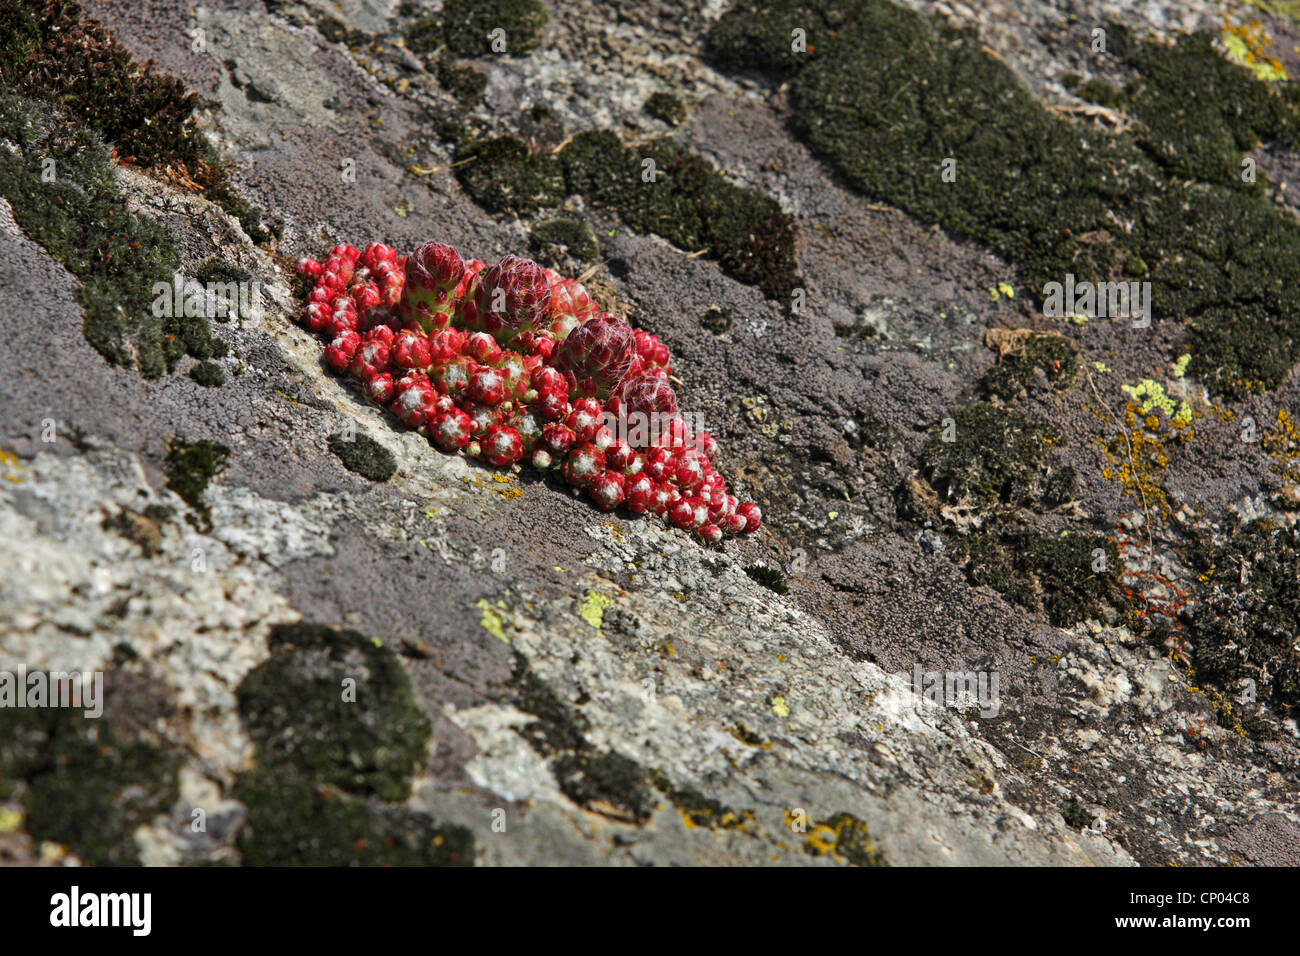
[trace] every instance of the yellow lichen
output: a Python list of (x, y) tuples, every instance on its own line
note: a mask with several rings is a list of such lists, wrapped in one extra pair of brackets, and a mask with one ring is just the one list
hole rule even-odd
[(506, 618), (485, 599), (480, 599), (476, 605), (481, 611), (480, 625), (488, 632), (503, 641), (510, 643), (504, 632)]
[(578, 614), (596, 630), (600, 631), (603, 624), (603, 617), (605, 609), (615, 604), (612, 598), (592, 590), (588, 590), (579, 608)]

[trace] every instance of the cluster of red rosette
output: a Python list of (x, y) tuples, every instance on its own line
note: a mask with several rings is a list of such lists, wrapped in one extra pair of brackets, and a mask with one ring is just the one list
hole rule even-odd
[(328, 340), (323, 355), (332, 369), (358, 378), (366, 395), (447, 452), (463, 452), (504, 468), (526, 460), (541, 472), (554, 470), (606, 512), (622, 506), (634, 514), (652, 513), (710, 543), (760, 527), (759, 506), (738, 501), (712, 464), (717, 442), (678, 408), (667, 347), (657, 338), (601, 310), (578, 280), (562, 277), (528, 259), (508, 255), (490, 267), (478, 260), (465, 261), (448, 245), (428, 242), (404, 258), (383, 243), (335, 246), (323, 261), (301, 259), (298, 274), (314, 282), (302, 318), (304, 326)]

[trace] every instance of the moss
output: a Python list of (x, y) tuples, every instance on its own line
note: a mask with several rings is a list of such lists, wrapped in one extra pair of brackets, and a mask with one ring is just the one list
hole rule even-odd
[(588, 747), (586, 735), (590, 728), (588, 721), (581, 713), (563, 703), (550, 687), (533, 672), (526, 658), (516, 652), (514, 673), (512, 680), (516, 706), (522, 711), (535, 715), (539, 720), (524, 727), (521, 732), (536, 752), (545, 757), (556, 753), (582, 750)]
[(173, 440), (169, 444), (164, 468), (168, 478), (167, 487), (181, 497), (198, 514), (198, 521), (191, 517), (190, 522), (201, 528), (210, 528), (210, 512), (203, 499), (209, 482), (224, 469), (231, 450), (225, 445), (207, 440), (192, 442)]
[(661, 91), (651, 94), (644, 103), (644, 109), (646, 113), (672, 126), (679, 126), (684, 122), (687, 116), (687, 108), (680, 98)]
[(13, 792), (16, 781), (26, 781), (24, 807), (26, 832), (36, 841), (47, 840), (66, 845), (89, 865), (131, 865), (139, 862), (133, 831), (167, 811), (178, 798), (178, 760), (159, 746), (148, 732), (114, 726), (111, 718), (86, 719), (80, 710), (64, 708), (0, 709), (0, 797)]
[(247, 675), (237, 691), (240, 714), (256, 747), (256, 758), (261, 767), (293, 770), (315, 783), (337, 786), (356, 796), (373, 795), (392, 802), (408, 798), (412, 775), (422, 763), (432, 726), (416, 702), (406, 673), (394, 652), (356, 632), (308, 624), (276, 626), (269, 638), (271, 657)]
[(789, 589), (784, 575), (777, 569), (760, 564), (751, 564), (744, 568), (745, 572), (751, 579), (778, 594), (787, 594)]
[(552, 770), (560, 790), (573, 801), (589, 810), (617, 819), (638, 824), (644, 823), (654, 811), (656, 802), (647, 782), (647, 773), (639, 764), (620, 754), (613, 752), (597, 753), (579, 752), (562, 755), (552, 763)]
[[(214, 337), (205, 317), (154, 316), (152, 295), (155, 283), (171, 283), (180, 260), (169, 234), (154, 221), (132, 213), (117, 185), (108, 148), (92, 132), (70, 126), (51, 109), (0, 89), (0, 136), (17, 145), (19, 152), (0, 151), (0, 190), (9, 201), (18, 225), (80, 280), (77, 296), (84, 312), (83, 333), (88, 343), (113, 364), (137, 368), (145, 377), (156, 378), (171, 370), (184, 354), (203, 359), (224, 353), (225, 344)], [(43, 182), (44, 162), (53, 161), (54, 182)]]
[[(1300, 100), (1294, 84), (1262, 83), (1247, 69), (1223, 59), (1205, 34), (1188, 35), (1169, 45), (1142, 39), (1112, 25), (1107, 40), (1133, 77), (1114, 95), (1095, 86), (1085, 89), (1138, 118), (1131, 132), (1112, 135), (1045, 109), (1005, 64), (983, 49), (976, 34), (884, 1), (834, 0), (813, 10), (792, 2), (739, 1), (714, 25), (709, 42), (716, 61), (729, 68), (767, 71), (792, 84), (792, 123), (813, 149), (861, 192), (984, 244), (1018, 266), (1031, 290), (1074, 274), (1079, 281), (1113, 281), (1123, 277), (1151, 281), (1154, 314), (1192, 324), (1180, 347), (1196, 352), (1201, 379), (1216, 392), (1237, 396), (1277, 385), (1300, 356), (1300, 224), (1265, 198), (1260, 183), (1241, 182), (1242, 152), (1258, 142), (1295, 143)], [(792, 53), (790, 30), (806, 29), (808, 52)], [(948, 156), (957, 160), (955, 182), (944, 182), (940, 166)]]
[(725, 334), (733, 325), (734, 319), (732, 310), (728, 308), (711, 307), (700, 317), (700, 325), (715, 335)]
[(206, 360), (191, 367), (188, 374), (197, 383), (206, 387), (219, 387), (225, 383), (225, 375), (220, 365), (210, 360)]
[(435, 17), (424, 17), (408, 25), (405, 31), (405, 41), (408, 49), (416, 53), (433, 53), (442, 42), (443, 32), (441, 24)]
[(1079, 831), (1091, 826), (1097, 821), (1095, 815), (1087, 811), (1085, 807), (1073, 798), (1069, 798), (1061, 807), (1061, 813), (1067, 825)]
[(564, 219), (555, 219), (540, 223), (531, 230), (530, 245), (536, 257), (545, 265), (554, 266), (570, 261), (582, 263), (594, 261), (599, 253), (596, 237), (590, 228), (583, 222)]
[(528, 52), (540, 45), (543, 30), (548, 18), (545, 6), (538, 0), (447, 0), (442, 9), (441, 24), (444, 39), (448, 47), (461, 56), (476, 57), (493, 53), (490, 35), (499, 28), (505, 32), (505, 54), (519, 54)]
[[(1041, 494), (1041, 470), (1051, 445), (1061, 440), (1061, 434), (1054, 426), (1029, 419), (1016, 412), (980, 403), (954, 411), (950, 429), (941, 423), (923, 449), (921, 459), (922, 474), (944, 503), (986, 508), (998, 504), (1024, 506)], [(947, 434), (953, 441), (944, 441)]]
[(366, 435), (358, 435), (353, 441), (346, 441), (340, 436), (331, 436), (328, 440), (329, 448), (341, 461), (347, 469), (375, 482), (386, 482), (396, 473), (397, 467), (396, 459), (390, 451), (374, 439)]
[(1002, 529), (986, 531), (954, 540), (953, 556), (965, 564), (966, 574), (973, 584), (990, 586), (1014, 602), (1032, 611), (1045, 611), (1053, 626), (1068, 627), (1087, 619), (1099, 617), (1106, 603), (1118, 603), (1121, 597), (1118, 582), (1121, 567), (1117, 546), (1108, 537), (1081, 533), (1063, 536), (1042, 535), (1025, 529)]
[(1002, 356), (999, 362), (987, 371), (980, 382), (988, 394), (1009, 402), (1035, 386), (1040, 370), (1047, 385), (1057, 390), (1064, 390), (1074, 382), (1079, 369), (1078, 350), (1071, 341), (1061, 336), (1041, 334), (1029, 336), (1015, 348)]
[(460, 65), (454, 54), (445, 50), (438, 60), (435, 73), (440, 85), (451, 94), (464, 107), (472, 107), (482, 100), (487, 86), (488, 78), (485, 74), (471, 67)]
[(474, 863), (474, 839), (470, 830), (456, 825), (438, 825), (427, 815), (373, 800), (362, 800), (315, 781), (295, 771), (259, 770), (241, 775), (233, 795), (248, 807), (248, 817), (239, 834), (239, 846), (246, 866), (468, 866)]
[(252, 272), (243, 267), (214, 255), (203, 262), (195, 274), (197, 281), (205, 285), (209, 284), (248, 283), (254, 282)]
[[(691, 252), (705, 251), (736, 279), (757, 287), (770, 297), (786, 303), (802, 281), (796, 272), (794, 219), (768, 196), (731, 184), (704, 159), (687, 151), (670, 138), (654, 139), (634, 149), (624, 145), (613, 131), (589, 131), (573, 136), (559, 154), (567, 190), (612, 209), (633, 229), (659, 235), (679, 248)], [(645, 181), (646, 161), (653, 161), (654, 181)]]
[(180, 80), (137, 62), (98, 21), (84, 17), (80, 5), (66, 0), (15, 0), (0, 22), (0, 78), (23, 94), (51, 99), (79, 127), (88, 128), (116, 147), (116, 154), (182, 187), (199, 190), (236, 217), (253, 240), (261, 243), (278, 233), (278, 225), (237, 195), (213, 148), (202, 135), (195, 120), (197, 98)]
[(469, 141), (457, 149), (455, 171), (459, 182), (473, 200), (491, 213), (531, 214), (539, 209), (557, 206), (564, 199), (564, 182), (561, 172), (551, 156), (534, 152), (524, 142), (512, 135)]
[(1193, 663), (1199, 680), (1219, 687), (1234, 698), (1241, 693), (1243, 680), (1254, 680), (1259, 701), (1273, 700), (1291, 709), (1300, 706), (1300, 527), (1282, 528), (1259, 518), (1219, 543), (1203, 538), (1192, 553), (1204, 589), (1200, 603), (1183, 612), (1194, 648)]
[(236, 692), (240, 713), (255, 748), (255, 767), (239, 775), (234, 794), (249, 810), (237, 840), (246, 865), (395, 866), (473, 865), (475, 839), (464, 827), (437, 823), (426, 814), (396, 804), (410, 796), (412, 778), (423, 763), (431, 731), (430, 721), (416, 703), (409, 679), (395, 654), (380, 642), (350, 631), (311, 624), (279, 625), (269, 635), (270, 658), (247, 675)]

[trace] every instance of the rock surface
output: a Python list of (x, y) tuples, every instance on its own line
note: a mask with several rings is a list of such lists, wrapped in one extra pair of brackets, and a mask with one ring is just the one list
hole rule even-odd
[[(274, 810), (257, 804), (256, 774), (302, 774), (313, 816), (288, 852), (313, 863), (329, 840), (403, 832), (449, 851), (420, 861), (492, 864), (816, 864), (1163, 865), (1300, 863), (1300, 740), (1284, 704), (1241, 705), (1273, 729), (1254, 735), (1221, 718), (1225, 689), (1200, 688), (1184, 657), (1137, 631), (1126, 609), (1152, 572), (1190, 592), (1203, 583), (1191, 543), (1236, 528), (1245, 509), (1294, 527), (1297, 496), (1273, 457), (1235, 441), (1243, 415), (1265, 427), (1300, 398), (1296, 378), (1198, 419), (1197, 441), (1173, 450), (1160, 481), (1174, 512), (1147, 541), (1143, 508), (1103, 474), (1121, 384), (1165, 375), (1174, 328), (1138, 340), (1098, 323), (1071, 329), (1085, 373), (1063, 392), (1033, 381), (1015, 407), (1065, 434), (1052, 460), (1077, 472), (1077, 492), (1033, 517), (1045, 535), (1096, 534), (1115, 542), (1127, 584), (1067, 625), (973, 577), (963, 557), (971, 527), (928, 505), (927, 442), (996, 360), (987, 329), (1049, 328), (1012, 266), (989, 250), (853, 190), (792, 131), (785, 89), (718, 69), (705, 40), (724, 4), (547, 2), (551, 15), (535, 51), (462, 60), (487, 79), (478, 105), (459, 106), (403, 35), (439, 5), (348, 1), (93, 2), (85, 4), (139, 60), (152, 59), (205, 98), (200, 120), (244, 198), (283, 220), (280, 238), (258, 246), (218, 204), (125, 166), (117, 174), (131, 205), (173, 234), (187, 276), (213, 257), (245, 268), (261, 285), (256, 309), (213, 328), (228, 345), (224, 386), (207, 389), (180, 372), (153, 381), (106, 362), (82, 337), (76, 278), (0, 209), (0, 666), (106, 672), (111, 729), (175, 759), (156, 800), (126, 827), (123, 853), (150, 864), (239, 863)], [(600, 245), (594, 285), (672, 348), (684, 402), (718, 435), (727, 479), (765, 508), (766, 531), (715, 550), (658, 523), (601, 514), (557, 484), (444, 455), (323, 366), (317, 341), (298, 325), (291, 262), (340, 242), (384, 241), (403, 251), (431, 237), (484, 260), (527, 249), (531, 224), (561, 214), (588, 222)], [(613, 129), (627, 140), (669, 132), (737, 184), (774, 198), (795, 220), (806, 307), (792, 314), (703, 255), (627, 227), (616, 213), (571, 195), (560, 208), (521, 218), (476, 206), (455, 175), (456, 147), (434, 130), (451, 121), (518, 135), (544, 150), (585, 129)], [(325, 794), (321, 769), (261, 765), (246, 680), (282, 658), (300, 673), (357, 674), (362, 709), (374, 667), (340, 651), (323, 665), (291, 629), (305, 621), (372, 643), (399, 664), (431, 732), (397, 793)], [(1047, 104), (1073, 103), (1060, 75), (1079, 68), (1076, 33), (1111, 19), (1168, 33), (1216, 26), (1218, 3), (1073, 3), (1070, 10), (1012, 0), (991, 4), (909, 2), (906, 6), (968, 25)], [(27, 797), (56, 773), (6, 766), (0, 751), (0, 860), (24, 863), (107, 859), (93, 840), (35, 820)], [(914, 671), (997, 675), (996, 714), (928, 701), (913, 688)], [(230, 449), (197, 508), (176, 493), (168, 449), (207, 439)], [(327, 441), (341, 432), (368, 435), (395, 456), (396, 475), (376, 483), (346, 469)], [(658, 90), (683, 100), (688, 118), (676, 130), (641, 107)], [(382, 758), (390, 732), (378, 717), (375, 739), (347, 743), (358, 767)], [(1266, 18), (1279, 49), (1300, 42), (1289, 22)], [(1284, 182), (1291, 153), (1281, 150), (1271, 176)], [(789, 587), (764, 587), (760, 565)], [(281, 687), (290, 714), (300, 688)]]

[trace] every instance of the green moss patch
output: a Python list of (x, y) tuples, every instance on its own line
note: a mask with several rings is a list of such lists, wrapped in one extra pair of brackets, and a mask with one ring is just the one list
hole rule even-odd
[(1079, 370), (1078, 349), (1071, 341), (1061, 336), (1039, 334), (1029, 336), (1002, 355), (998, 363), (989, 369), (982, 378), (981, 383), (986, 392), (1005, 401), (1012, 401), (1035, 386), (1041, 373), (1041, 381), (1053, 389), (1063, 390), (1073, 383)]
[(745, 572), (751, 579), (778, 594), (784, 595), (789, 592), (788, 584), (785, 577), (780, 570), (761, 564), (751, 564), (744, 568)]
[[(545, 6), (538, 0), (448, 0), (444, 3), (438, 27), (443, 42), (458, 55), (468, 57), (484, 56), (494, 53), (492, 36), (496, 30), (503, 30), (504, 54), (525, 54), (540, 45), (548, 15)], [(434, 28), (425, 25), (416, 35), (422, 38), (433, 34)], [(428, 43), (428, 39), (417, 41)]]
[(802, 281), (796, 271), (794, 219), (768, 196), (731, 184), (704, 159), (687, 151), (670, 138), (655, 139), (634, 148), (625, 145), (614, 131), (587, 131), (571, 137), (558, 155), (534, 151), (519, 138), (507, 135), (462, 143), (457, 152), (456, 175), (469, 196), (490, 212), (526, 215), (561, 204), (566, 195), (578, 194), (617, 213), (632, 230), (656, 234), (689, 253), (704, 252), (737, 280), (756, 286), (770, 297), (786, 302)]
[[(758, 288), (771, 298), (788, 303), (793, 289), (802, 284), (796, 270), (794, 219), (768, 196), (731, 184), (704, 159), (687, 151), (670, 138), (654, 139), (636, 148), (625, 146), (613, 131), (590, 131), (574, 136), (559, 155), (568, 191), (615, 210), (632, 229), (659, 235), (684, 251), (705, 252), (735, 278)], [(651, 168), (646, 161), (653, 162), (653, 181), (645, 181)]]
[(687, 117), (687, 110), (685, 105), (679, 98), (664, 92), (655, 92), (648, 97), (644, 104), (644, 108), (646, 113), (672, 126), (680, 126)]
[(372, 481), (379, 482), (387, 482), (396, 473), (397, 465), (396, 459), (390, 451), (374, 439), (366, 435), (359, 435), (349, 442), (341, 436), (331, 436), (328, 440), (329, 449), (337, 456), (347, 469)]
[(165, 464), (165, 471), (168, 478), (167, 487), (181, 497), (194, 511), (199, 518), (189, 517), (190, 522), (201, 528), (211, 528), (210, 513), (203, 497), (211, 480), (224, 469), (231, 450), (225, 445), (207, 440), (192, 442), (174, 440), (169, 442)]
[(1023, 506), (1040, 497), (1044, 478), (1043, 466), (1052, 445), (1061, 441), (1061, 434), (1054, 426), (1032, 420), (1016, 412), (980, 403), (957, 410), (935, 430), (921, 453), (921, 473), (944, 504), (970, 506), (981, 510), (997, 505)]
[(206, 387), (219, 387), (225, 383), (225, 375), (220, 365), (211, 361), (203, 361), (191, 367), (188, 374), (197, 383)]
[(1089, 618), (1098, 617), (1106, 603), (1119, 601), (1118, 577), (1121, 566), (1115, 542), (1101, 535), (1075, 534), (1063, 537), (1038, 534), (1027, 530), (983, 532), (954, 540), (954, 558), (964, 563), (967, 575), (973, 584), (989, 586), (1014, 602), (1032, 611), (1045, 612), (1053, 625), (1067, 627)]
[[(792, 85), (792, 122), (809, 145), (858, 190), (988, 246), (1018, 266), (1032, 290), (1074, 274), (1079, 282), (1151, 281), (1155, 321), (1191, 322), (1180, 348), (1195, 352), (1203, 380), (1217, 392), (1235, 396), (1276, 386), (1300, 356), (1300, 224), (1263, 197), (1259, 184), (1242, 182), (1242, 151), (1260, 142), (1296, 143), (1300, 98), (1294, 84), (1262, 83), (1247, 69), (1222, 58), (1205, 35), (1187, 36), (1170, 46), (1135, 37), (1118, 27), (1108, 27), (1109, 45), (1133, 76), (1122, 89), (1081, 86), (1136, 118), (1131, 132), (1114, 134), (1045, 109), (1007, 66), (982, 48), (977, 35), (884, 1), (842, 0), (811, 6), (738, 0), (716, 24), (708, 40), (716, 62), (729, 69), (770, 72)], [(806, 31), (806, 52), (791, 51), (793, 29)], [(955, 159), (955, 177), (944, 177), (944, 160)]]
[(532, 151), (521, 139), (507, 135), (486, 139), (468, 141), (457, 150), (455, 171), (461, 185), (475, 202), (494, 213), (507, 212), (527, 214), (558, 205), (564, 199), (564, 184), (563, 175), (551, 156)]
[(252, 772), (241, 779), (235, 795), (250, 808), (249, 818), (240, 832), (239, 845), (246, 866), (471, 866), (474, 861), (474, 840), (472, 832), (461, 826), (434, 823), (427, 815), (375, 801), (359, 799), (295, 772), (271, 769)]
[(654, 811), (656, 803), (645, 769), (631, 759), (614, 752), (594, 753), (580, 752), (561, 756), (553, 762), (552, 769), (559, 789), (574, 802), (591, 811), (630, 823), (643, 824)]
[(421, 764), (432, 726), (416, 702), (407, 676), (395, 653), (353, 631), (306, 624), (276, 627), (269, 638), (272, 656), (244, 679), (238, 690), (239, 711), (257, 748), (258, 764), (276, 768), (292, 767), (311, 780), (345, 789), (353, 795), (374, 795), (394, 802), (409, 796), (411, 776)]
[(155, 283), (171, 284), (180, 259), (169, 235), (159, 224), (131, 212), (117, 184), (108, 147), (91, 131), (69, 125), (54, 109), (0, 88), (0, 136), (18, 146), (18, 153), (0, 149), (0, 188), (22, 230), (68, 268), (81, 282), (76, 294), (84, 312), (83, 333), (88, 343), (113, 364), (136, 368), (148, 378), (164, 375), (187, 353), (201, 360), (225, 354), (226, 344), (213, 336), (208, 320), (199, 316), (154, 316), (153, 291)]
[(524, 727), (522, 733), (536, 752), (544, 756), (569, 751), (583, 750), (590, 747), (585, 735), (590, 729), (589, 722), (581, 713), (565, 704), (545, 682), (533, 671), (526, 658), (516, 652), (515, 669), (512, 678), (516, 707), (537, 717), (536, 721)]
[(468, 108), (477, 104), (482, 98), (486, 90), (488, 79), (485, 74), (471, 67), (460, 65), (453, 53), (445, 50), (436, 63), (435, 74), (440, 85), (455, 97), (460, 104)]
[(430, 722), (417, 704), (408, 677), (396, 655), (379, 642), (355, 632), (311, 624), (278, 625), (269, 636), (270, 658), (247, 675), (236, 692), (240, 714), (255, 745), (256, 766), (239, 777), (234, 795), (248, 807), (248, 818), (238, 837), (245, 864), (258, 865), (473, 865), (474, 836), (462, 827), (438, 824), (426, 814), (398, 805), (410, 796), (412, 778), (423, 764), (431, 730)]
[(0, 708), (0, 797), (10, 795), (18, 781), (26, 781), (24, 804), (26, 832), (35, 840), (48, 840), (68, 846), (88, 865), (132, 865), (139, 862), (133, 831), (169, 810), (178, 797), (178, 759), (164, 750), (149, 732), (115, 726), (108, 716), (87, 720), (82, 710), (63, 708)]
[(595, 235), (585, 223), (566, 219), (555, 219), (540, 223), (531, 230), (530, 244), (535, 257), (544, 264), (552, 267), (569, 262), (591, 262), (597, 258), (599, 251)]
[(79, 4), (65, 0), (14, 0), (0, 22), (0, 78), (22, 94), (53, 100), (77, 126), (88, 128), (116, 147), (117, 155), (182, 186), (199, 189), (237, 218), (255, 242), (264, 242), (279, 231), (279, 226), (236, 194), (213, 149), (203, 137), (194, 119), (198, 98), (177, 79), (136, 61), (97, 20), (84, 17)]
[(1206, 539), (1198, 544), (1193, 555), (1205, 590), (1200, 602), (1184, 612), (1194, 649), (1191, 657), (1199, 678), (1226, 691), (1234, 699), (1239, 698), (1245, 680), (1253, 680), (1258, 701), (1273, 700), (1292, 709), (1300, 706), (1300, 527), (1283, 528), (1259, 518), (1218, 544)]

